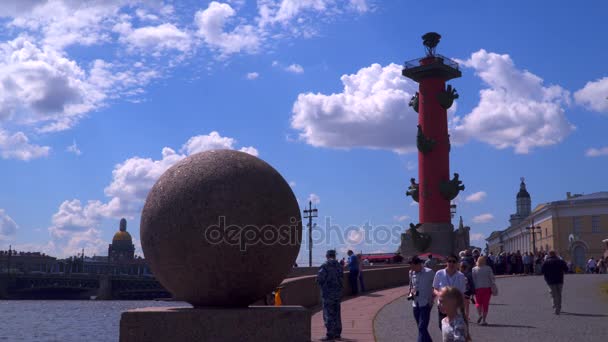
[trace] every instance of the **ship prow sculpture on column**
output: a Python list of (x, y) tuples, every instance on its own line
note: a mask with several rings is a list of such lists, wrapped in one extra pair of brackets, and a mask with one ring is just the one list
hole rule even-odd
[(168, 169), (158, 180), (149, 193), (141, 217), (140, 233), (143, 252), (153, 273), (162, 285), (173, 294), (174, 299), (190, 303), (194, 308), (151, 308), (131, 310), (122, 314), (120, 325), (120, 342), (167, 341), (310, 341), (311, 319), (309, 311), (299, 306), (251, 306), (257, 301), (273, 291), (289, 273), (299, 252), (302, 230), (299, 206), (290, 186), (277, 171), (261, 159), (242, 152), (227, 150), (213, 150), (189, 156)]
[(456, 62), (435, 52), (441, 37), (438, 33), (430, 32), (422, 37), (426, 52), (426, 56), (405, 63), (402, 74), (419, 84), (419, 89), (408, 104), (418, 113), (417, 136), (416, 140), (418, 151), (418, 182), (412, 177), (406, 195), (411, 197), (419, 206), (419, 224), (410, 224), (410, 228), (402, 236), (400, 251), (404, 256), (428, 252), (444, 255), (452, 254), (457, 246), (462, 246), (464, 241), (468, 245), (468, 229), (455, 232), (451, 219), (451, 203), (465, 187), (460, 179), (460, 175), (456, 172), (450, 179), (449, 156), (451, 148), (448, 128), (447, 111), (459, 96), (455, 88), (450, 85), (446, 85), (446, 81), (461, 77), (461, 72)]

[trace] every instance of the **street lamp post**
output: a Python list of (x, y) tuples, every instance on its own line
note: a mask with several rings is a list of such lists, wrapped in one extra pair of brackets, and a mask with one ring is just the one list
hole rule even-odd
[(312, 267), (312, 226), (313, 228), (312, 220), (314, 217), (318, 217), (318, 211), (316, 208), (312, 209), (312, 201), (309, 201), (309, 207), (303, 211), (304, 213), (304, 218), (309, 220), (308, 225), (308, 232), (309, 262), (309, 267)]
[(535, 245), (536, 240), (535, 235), (536, 237), (536, 232), (537, 228), (540, 232), (541, 228), (540, 226), (534, 226), (534, 221), (532, 221), (530, 226), (525, 228), (532, 234), (533, 251), (535, 255), (536, 253), (536, 243)]

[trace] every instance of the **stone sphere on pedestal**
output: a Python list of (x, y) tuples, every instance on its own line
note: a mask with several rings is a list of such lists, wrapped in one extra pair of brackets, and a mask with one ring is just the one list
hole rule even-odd
[(213, 150), (189, 156), (168, 169), (159, 179), (148, 194), (141, 218), (140, 236), (143, 252), (153, 273), (162, 285), (173, 294), (175, 299), (186, 301), (196, 307), (208, 306), (239, 307), (247, 306), (274, 290), (289, 273), (299, 252), (302, 230), (299, 206), (290, 186), (276, 170), (264, 161), (246, 153), (230, 150)]

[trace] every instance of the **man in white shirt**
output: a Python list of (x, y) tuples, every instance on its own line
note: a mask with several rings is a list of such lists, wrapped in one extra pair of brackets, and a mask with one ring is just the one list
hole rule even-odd
[(430, 313), (433, 303), (433, 288), (434, 272), (429, 268), (423, 266), (422, 261), (418, 256), (414, 256), (409, 260), (410, 268), (409, 274), (410, 284), (408, 296), (408, 300), (412, 301), (413, 312), (418, 328), (418, 342), (432, 342), (428, 329), (430, 318)]
[[(437, 298), (444, 287), (453, 287), (458, 288), (463, 295), (466, 292), (467, 280), (463, 273), (458, 270), (458, 257), (452, 254), (447, 257), (447, 265), (445, 269), (442, 269), (436, 272), (433, 282), (434, 293)], [(438, 307), (439, 327), (441, 330), (441, 322), (445, 316)]]

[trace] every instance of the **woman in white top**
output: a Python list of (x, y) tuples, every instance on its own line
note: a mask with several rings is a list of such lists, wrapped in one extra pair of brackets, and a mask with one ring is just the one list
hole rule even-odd
[(483, 325), (487, 325), (486, 319), (488, 314), (489, 304), (492, 293), (492, 288), (495, 283), (495, 278), (492, 269), (486, 264), (487, 258), (486, 256), (480, 256), (477, 261), (477, 266), (473, 268), (472, 272), (475, 289), (475, 297), (476, 303), (475, 305), (478, 311), (479, 317), (477, 323), (481, 323)]

